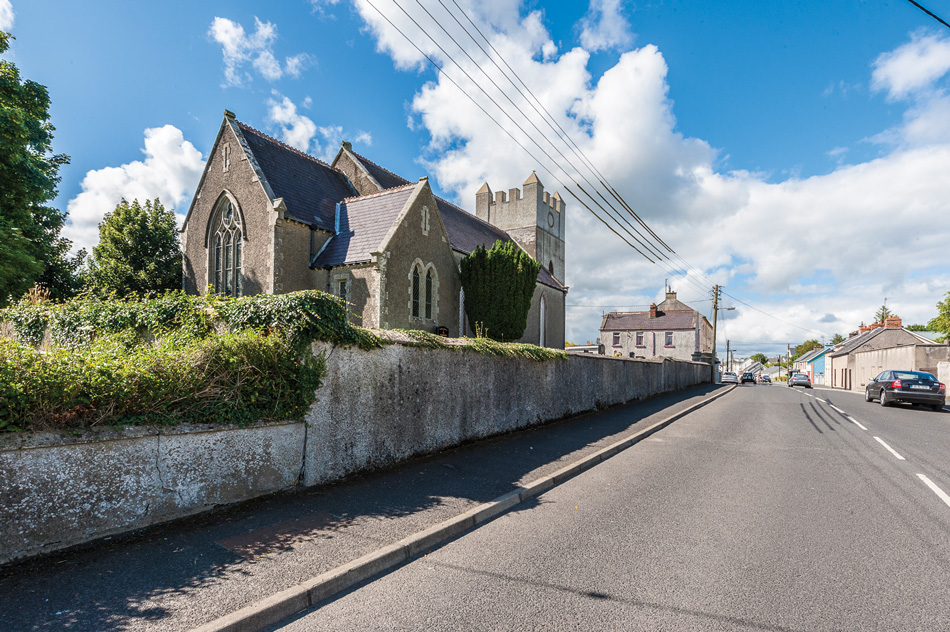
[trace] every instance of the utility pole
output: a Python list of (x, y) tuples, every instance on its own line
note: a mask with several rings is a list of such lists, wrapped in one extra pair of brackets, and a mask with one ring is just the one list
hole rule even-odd
[(790, 378), (792, 371), (790, 352), (790, 343), (787, 343), (787, 377)]
[(726, 361), (728, 370), (732, 371), (732, 364), (730, 352), (730, 341), (728, 338), (727, 340)]
[(718, 316), (718, 304), (720, 289), (719, 285), (713, 285), (713, 330), (712, 353), (712, 380), (713, 384), (718, 383), (718, 374), (716, 348), (717, 316)]

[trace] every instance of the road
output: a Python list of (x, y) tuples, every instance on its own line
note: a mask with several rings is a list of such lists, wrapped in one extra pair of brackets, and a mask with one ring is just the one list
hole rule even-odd
[(744, 385), (629, 449), (476, 530), (275, 628), (287, 632), (322, 630), (835, 630), (950, 630), (950, 463), (950, 414), (908, 407), (886, 408), (864, 402), (862, 395), (818, 389), (806, 391), (778, 385)]

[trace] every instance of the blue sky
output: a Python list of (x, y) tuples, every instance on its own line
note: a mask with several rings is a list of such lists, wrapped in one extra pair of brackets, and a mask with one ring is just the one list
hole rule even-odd
[[(806, 338), (846, 332), (869, 320), (883, 299), (908, 322), (926, 321), (950, 287), (950, 267), (946, 258), (950, 189), (950, 31), (907, 2), (629, 2), (594, 0), (590, 3), (461, 2), (524, 79), (657, 232), (701, 272), (688, 281), (644, 262), (576, 205), (568, 205), (568, 337), (578, 342), (595, 338), (603, 310), (640, 307), (660, 297), (667, 277), (686, 301), (708, 314), (711, 306), (702, 290), (715, 281), (760, 312), (734, 301), (721, 333), (753, 350), (773, 351)], [(160, 195), (167, 205), (185, 211), (226, 107), (247, 123), (324, 158), (345, 138), (377, 162), (410, 179), (427, 174), (442, 194), (471, 209), (476, 187), (487, 180), (495, 190), (518, 186), (534, 168), (550, 191), (558, 185), (426, 63), (364, 0), (318, 0), (132, 3), (116, 1), (0, 0), (0, 24), (17, 38), (8, 54), (25, 76), (49, 87), (56, 149), (73, 159), (63, 171), (58, 206), (71, 212), (70, 237), (87, 248), (95, 243), (95, 223), (122, 196)], [(451, 63), (404, 19), (396, 21), (451, 71)], [(933, 0), (925, 5), (939, 15), (950, 16), (950, 1)], [(401, 15), (392, 0), (373, 0), (395, 20)], [(423, 24), (427, 17), (413, 0), (400, 3)], [(442, 10), (437, 0), (424, 0), (434, 14)], [(451, 41), (429, 29), (451, 51)]]

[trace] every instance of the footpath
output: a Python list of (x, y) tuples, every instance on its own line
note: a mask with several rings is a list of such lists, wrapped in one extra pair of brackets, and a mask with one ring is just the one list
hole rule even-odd
[(262, 601), (291, 592), (354, 561), (374, 554), (512, 492), (593, 456), (603, 449), (726, 392), (728, 387), (709, 384), (489, 439), (325, 486), (298, 490), (264, 498), (32, 560), (0, 567), (0, 630), (151, 631), (185, 631), (207, 625), (219, 629), (261, 630), (265, 628), (243, 614), (228, 629), (216, 625), (221, 618), (256, 609)]

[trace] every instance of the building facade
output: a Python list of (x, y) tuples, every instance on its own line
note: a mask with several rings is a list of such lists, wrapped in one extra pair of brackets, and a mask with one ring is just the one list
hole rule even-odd
[(316, 289), (342, 296), (349, 303), (353, 322), (367, 327), (419, 329), (456, 336), (475, 334), (465, 316), (458, 262), (478, 246), (513, 241), (541, 264), (523, 341), (563, 349), (565, 328), (564, 204), (557, 193), (550, 195), (533, 173), (520, 189), (498, 194), (493, 202), (487, 182), (476, 196), (476, 207), (485, 211), (474, 215), (435, 195), (425, 177), (411, 183), (354, 152), (345, 142), (329, 165), (237, 121), (232, 113), (226, 113), (182, 228), (183, 288), (191, 294), (211, 291), (226, 295), (244, 295)]
[(637, 312), (612, 312), (605, 314), (601, 327), (600, 344), (606, 355), (623, 357), (656, 358), (661, 357), (685, 360), (694, 360), (694, 354), (712, 354), (712, 327), (704, 316), (676, 298), (676, 293), (671, 290), (666, 293), (666, 299), (658, 305), (652, 304), (649, 311)]

